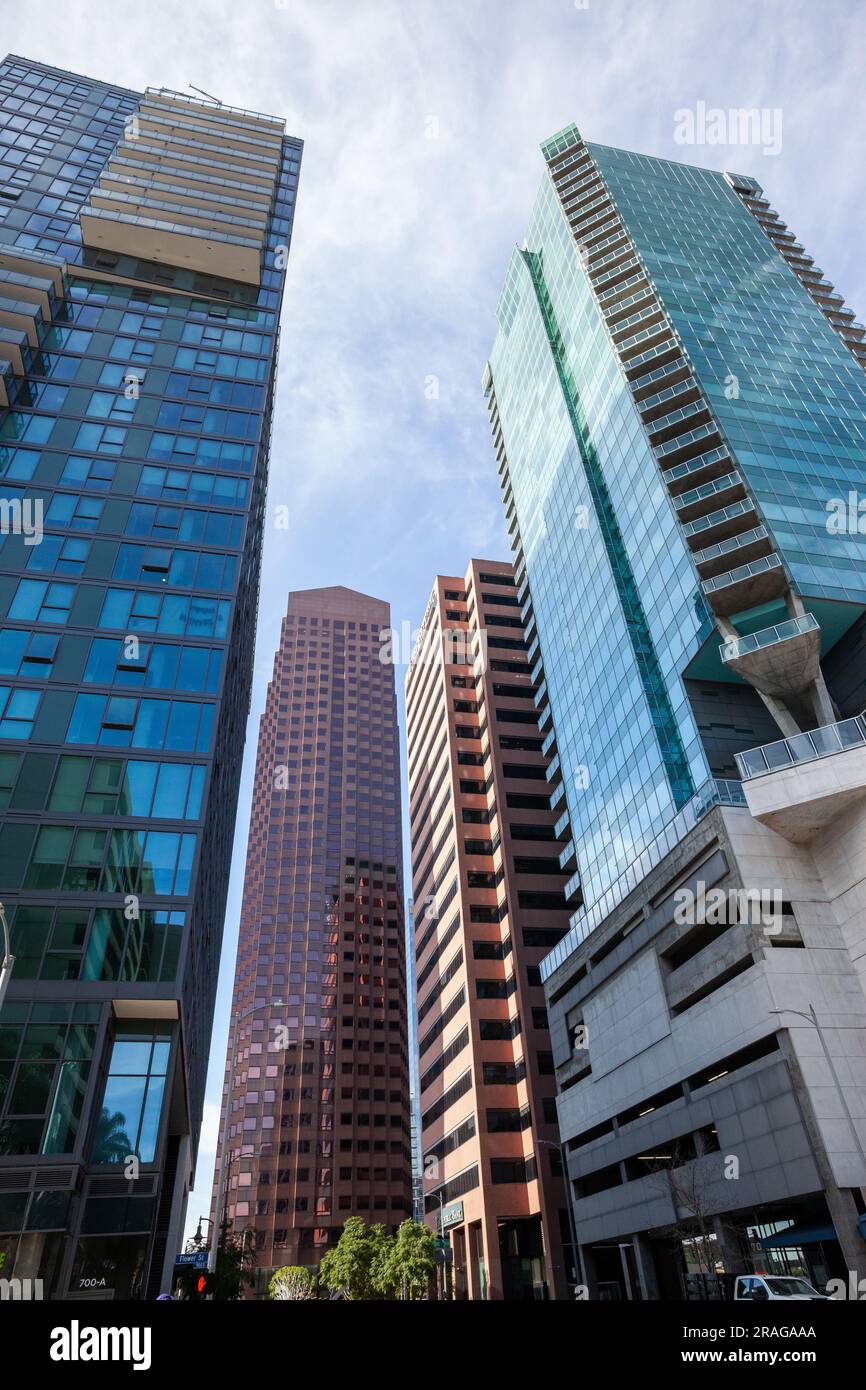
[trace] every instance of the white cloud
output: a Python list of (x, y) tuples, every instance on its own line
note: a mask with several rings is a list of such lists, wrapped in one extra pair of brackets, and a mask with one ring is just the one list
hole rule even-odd
[[(499, 0), (290, 0), (283, 8), (268, 0), (117, 0), (109, 6), (94, 0), (29, 0), (4, 17), (4, 38), (12, 51), (135, 88), (194, 84), (233, 104), (279, 113), (306, 142), (283, 321), (270, 502), (288, 502), (293, 527), (267, 533), (253, 715), (257, 721), (288, 588), (342, 582), (390, 598), (396, 619), (420, 620), (435, 573), (463, 572), (470, 555), (507, 555), (496, 476), (479, 382), (495, 326), (495, 305), (511, 248), (519, 241), (542, 170), (538, 142), (572, 120), (593, 140), (757, 174), (771, 200), (857, 310), (866, 310), (866, 277), (862, 257), (861, 153), (866, 141), (866, 111), (861, 95), (865, 40), (857, 6), (822, 7), (805, 0), (733, 0), (721, 9), (683, 0), (591, 0), (586, 11), (565, 0), (504, 4)], [(714, 105), (783, 108), (784, 150), (772, 160), (750, 149), (682, 148), (673, 143), (674, 111), (702, 100)], [(252, 723), (243, 785), (210, 1090), (219, 1097), (256, 724)], [(206, 1140), (191, 1212), (207, 1211), (211, 1177)], [(439, 400), (425, 398), (425, 378), (439, 377)]]

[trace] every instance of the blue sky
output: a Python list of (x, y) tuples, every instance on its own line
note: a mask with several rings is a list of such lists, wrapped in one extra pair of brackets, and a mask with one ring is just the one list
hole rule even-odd
[[(204, 1133), (188, 1224), (208, 1210), (258, 719), (289, 589), (341, 583), (390, 600), (394, 624), (420, 622), (435, 573), (464, 573), (469, 557), (509, 558), (480, 382), (495, 327), (496, 301), (512, 247), (520, 241), (543, 169), (538, 143), (573, 120), (590, 140), (755, 175), (778, 210), (861, 319), (866, 312), (862, 154), (866, 141), (866, 9), (860, 0), (587, 0), (295, 0), (112, 0), (29, 0), (14, 7), (6, 0), (3, 49), (130, 87), (202, 88), (227, 103), (277, 114), (306, 142), (284, 311), (269, 507), (289, 505), (290, 530), (267, 528), (252, 710), (245, 760)], [(676, 113), (701, 102), (712, 108), (758, 107), (781, 112), (781, 151), (766, 155), (759, 146), (679, 145)]]

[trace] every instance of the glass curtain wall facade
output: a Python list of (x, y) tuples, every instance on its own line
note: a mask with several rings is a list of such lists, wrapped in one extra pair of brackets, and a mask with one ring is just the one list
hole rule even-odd
[[(706, 800), (737, 796), (735, 753), (772, 737), (831, 722), (844, 703), (841, 689), (829, 696), (818, 657), (832, 670), (862, 624), (866, 601), (860, 540), (845, 531), (828, 534), (828, 504), (861, 486), (866, 396), (864, 330), (768, 205), (755, 181), (586, 143), (572, 126), (543, 146), (548, 165), (521, 250), (514, 252), (498, 307), (499, 328), (484, 378), (521, 582), (531, 596), (538, 637), (535, 656), (547, 674), (563, 780), (557, 803), (568, 815), (579, 867), (570, 884), (584, 935), (635, 884), (633, 865), (654, 859)], [(783, 641), (771, 632), (794, 619), (798, 623), (811, 676), (774, 680), (742, 660), (742, 638), (761, 648)], [(751, 716), (742, 740), (718, 744), (705, 696), (708, 687), (717, 698), (745, 701)]]
[(6, 1277), (38, 1277), (53, 1297), (151, 1297), (170, 1284), (200, 1125), (251, 674), (280, 307), (302, 146), (277, 119), (154, 89), (137, 93), (10, 56), (0, 64), (0, 533), (0, 893), (10, 922), (15, 966), (0, 1021), (0, 1240)]
[(399, 746), (394, 666), (380, 660), (390, 623), (388, 604), (341, 586), (290, 593), (260, 727), (232, 1009), (237, 1025), (234, 1082), (229, 1098), (227, 1063), (220, 1137), (230, 1108), (224, 1203), (218, 1219), (227, 1219), (235, 1233), (249, 1231), (258, 1266), (254, 1293), (265, 1294), (273, 1271), (284, 1265), (316, 1267), (351, 1215), (395, 1229), (413, 1210)]
[[(499, 327), (484, 379), (534, 677), (550, 702), (548, 791), (569, 870), (570, 929), (542, 962), (567, 1174), (590, 1297), (717, 1297), (715, 1271), (752, 1272), (769, 1258), (822, 1282), (843, 1268), (866, 1272), (862, 1241), (866, 1032), (862, 883), (866, 865), (866, 570), (863, 563), (866, 419), (866, 332), (753, 180), (586, 143), (572, 125), (542, 145), (547, 168), (522, 248), (514, 253), (498, 308)], [(736, 1155), (740, 1181), (726, 1182), (725, 1155)]]

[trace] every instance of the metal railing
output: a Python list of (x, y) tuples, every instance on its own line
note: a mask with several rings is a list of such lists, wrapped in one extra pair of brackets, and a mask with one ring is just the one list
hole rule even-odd
[[(594, 904), (579, 909), (571, 920), (568, 932), (540, 963), (541, 979), (545, 981), (575, 952), (580, 945), (645, 878), (648, 874), (694, 827), (700, 819), (716, 806), (723, 805), (742, 807), (748, 805), (741, 784), (734, 779), (711, 779), (704, 783), (690, 800), (644, 847), (625, 871)], [(567, 895), (571, 885), (580, 881), (578, 871), (564, 888)]]
[(859, 746), (866, 746), (866, 712), (853, 717), (737, 754), (736, 759), (743, 781), (774, 771), (818, 759)]
[(805, 613), (794, 618), (738, 638), (730, 638), (720, 645), (719, 649), (723, 660), (729, 661), (809, 631), (820, 631), (820, 625), (812, 613)]
[(767, 571), (781, 567), (781, 558), (774, 553), (714, 577), (702, 581), (702, 589), (708, 594), (745, 581)]

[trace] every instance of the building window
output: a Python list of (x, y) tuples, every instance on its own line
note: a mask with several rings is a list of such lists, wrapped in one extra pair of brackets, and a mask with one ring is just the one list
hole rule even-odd
[(133, 1153), (145, 1164), (155, 1161), (161, 1113), (171, 1046), (170, 1036), (155, 1032), (117, 1035), (113, 1044), (108, 1076), (93, 1146), (92, 1159), (93, 1163), (122, 1164)]

